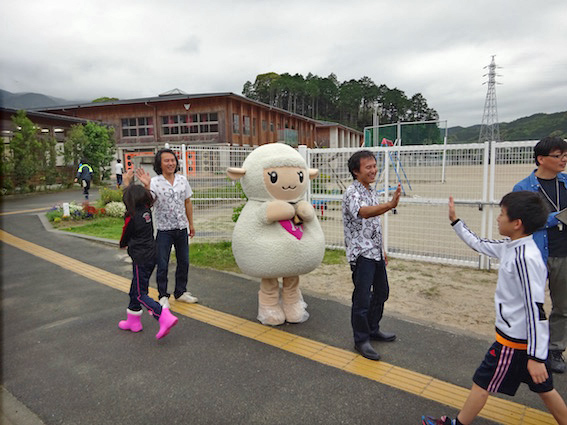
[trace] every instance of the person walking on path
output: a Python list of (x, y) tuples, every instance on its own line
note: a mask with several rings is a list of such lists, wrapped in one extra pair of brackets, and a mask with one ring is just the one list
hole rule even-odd
[(549, 319), (550, 327), (550, 338), (549, 345), (551, 370), (555, 373), (564, 373), (566, 369), (563, 353), (567, 346), (567, 226), (556, 218), (558, 212), (567, 209), (567, 175), (563, 172), (567, 164), (567, 142), (559, 137), (546, 137), (538, 142), (534, 148), (534, 157), (537, 168), (527, 177), (514, 186), (514, 191), (526, 190), (536, 192), (543, 198), (551, 209), (544, 227), (534, 232), (534, 239), (541, 252), (548, 271), (548, 278), (552, 308)]
[(370, 185), (375, 181), (377, 173), (376, 159), (371, 151), (363, 150), (353, 154), (348, 161), (348, 167), (355, 181), (347, 189), (344, 194), (342, 211), (347, 259), (351, 267), (354, 289), (352, 297), (351, 324), (353, 329), (355, 348), (363, 357), (373, 360), (379, 360), (380, 356), (370, 344), (370, 340), (391, 342), (395, 340), (396, 334), (380, 331), (380, 321), (383, 315), (384, 305), (389, 296), (389, 288), (386, 270), (386, 256), (383, 248), (381, 224), (379, 216), (395, 208), (398, 204), (401, 194), (401, 188), (399, 184), (390, 202), (380, 203), (378, 192)]
[(123, 166), (121, 162), (121, 158), (116, 160), (115, 168), (116, 180), (117, 184), (117, 188), (118, 190), (121, 186), (123, 182)]
[(474, 374), (473, 385), (465, 403), (455, 419), (444, 416), (438, 419), (422, 416), (422, 425), (469, 425), (485, 406), (490, 393), (501, 393), (514, 396), (521, 383), (526, 383), (532, 392), (536, 392), (559, 424), (567, 425), (567, 406), (553, 385), (553, 377), (546, 362), (548, 354), (549, 324), (544, 311), (546, 274), (546, 266), (532, 235), (534, 231), (543, 226), (547, 218), (547, 209), (543, 200), (535, 193), (528, 191), (507, 193), (501, 200), (501, 211), (497, 221), (500, 234), (510, 239), (498, 240), (482, 239), (468, 229), (465, 223), (457, 218), (453, 197), (449, 198), (449, 219), (455, 232), (464, 243), (477, 252), (500, 260), (495, 299), (496, 321), (496, 340), (488, 350), (483, 361)]
[[(170, 311), (168, 307), (163, 306), (148, 295), (149, 280), (156, 263), (156, 257), (155, 240), (153, 234), (153, 223), (151, 209), (154, 200), (150, 191), (141, 185), (129, 184), (124, 191), (123, 200), (126, 207), (125, 223), (120, 241), (120, 248), (128, 248), (128, 253), (132, 259), (133, 275), (129, 293), (130, 301), (127, 310), (127, 319), (119, 322), (120, 329), (136, 332), (143, 330), (141, 319), (143, 305), (159, 323), (159, 330), (156, 336), (156, 340), (164, 337), (170, 332), (171, 328), (177, 324), (178, 320)], [(129, 171), (130, 177), (133, 177), (133, 172)]]
[(192, 189), (185, 177), (177, 173), (179, 166), (177, 157), (171, 149), (163, 149), (157, 152), (154, 162), (154, 170), (158, 176), (151, 177), (143, 168), (136, 169), (136, 176), (145, 187), (151, 190), (155, 197), (154, 212), (155, 210), (157, 233), (156, 239), (157, 253), (157, 271), (156, 278), (159, 295), (159, 302), (164, 306), (169, 306), (168, 279), (168, 267), (172, 246), (174, 246), (177, 261), (174, 296), (177, 301), (192, 303), (198, 302), (197, 298), (187, 291), (189, 263), (189, 239), (195, 235), (193, 220), (193, 209), (191, 201)]
[(79, 165), (78, 171), (74, 180), (76, 182), (80, 181), (83, 188), (83, 193), (87, 201), (89, 198), (89, 193), (90, 185), (93, 175), (93, 170), (91, 166), (87, 162), (84, 158)]

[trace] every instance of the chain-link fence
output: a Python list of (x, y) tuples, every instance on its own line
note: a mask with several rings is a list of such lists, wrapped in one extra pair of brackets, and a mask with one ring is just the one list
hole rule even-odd
[[(375, 153), (379, 172), (375, 185), (382, 194), (390, 194), (400, 183), (403, 195), (395, 213), (391, 212), (383, 216), (384, 242), (388, 254), (394, 257), (488, 268), (496, 264), (470, 250), (454, 234), (449, 224), (447, 206), (449, 196), (454, 196), (458, 214), (480, 237), (499, 238), (495, 220), (499, 210), (498, 204), (501, 197), (513, 189), (514, 184), (534, 170), (533, 147), (537, 141), (450, 145), (374, 147), (368, 149)], [(252, 148), (234, 147), (195, 147), (173, 146), (185, 160), (182, 171), (186, 174), (194, 192), (193, 198), (196, 241), (218, 241), (231, 239), (234, 210), (246, 202), (238, 184), (228, 179), (226, 173), (227, 167), (240, 167)], [(348, 158), (359, 148), (321, 149), (305, 149), (299, 147), (310, 167), (319, 169), (318, 177), (312, 180), (308, 196), (315, 209), (325, 234), (326, 244), (329, 248), (344, 249), (341, 209), (343, 192), (353, 181), (347, 166)]]

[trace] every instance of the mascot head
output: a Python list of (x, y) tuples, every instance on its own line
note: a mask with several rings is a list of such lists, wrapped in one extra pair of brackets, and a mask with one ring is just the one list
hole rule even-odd
[(280, 143), (273, 143), (260, 146), (251, 152), (245, 160), (241, 168), (227, 168), (227, 175), (233, 180), (241, 179), (243, 191), (250, 200), (263, 201), (270, 201), (275, 199), (290, 202), (296, 202), (303, 199), (306, 191), (309, 179), (315, 178), (318, 173), (318, 169), (308, 169), (302, 156), (293, 148), (288, 145)]

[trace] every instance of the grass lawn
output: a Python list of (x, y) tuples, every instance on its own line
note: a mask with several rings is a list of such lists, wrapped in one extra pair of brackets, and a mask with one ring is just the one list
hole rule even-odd
[[(190, 263), (195, 266), (200, 267), (212, 268), (225, 271), (240, 272), (232, 254), (231, 241), (208, 243), (191, 243), (190, 248)], [(68, 226), (68, 222), (61, 221), (57, 229), (92, 236), (116, 240), (120, 239), (124, 222), (123, 218), (105, 217), (74, 222), (72, 226)], [(331, 250), (327, 249), (323, 260), (323, 264), (346, 264), (346, 259), (344, 251), (340, 250)]]
[(106, 217), (101, 218), (96, 218), (84, 220), (76, 222), (64, 221), (59, 222), (58, 230), (69, 231), (67, 232), (77, 233), (104, 238), (116, 240), (120, 240), (124, 223), (124, 218)]

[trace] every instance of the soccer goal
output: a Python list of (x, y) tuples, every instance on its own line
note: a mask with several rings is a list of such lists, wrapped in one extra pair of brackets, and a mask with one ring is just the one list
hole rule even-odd
[[(377, 162), (383, 165), (380, 169), (378, 181), (382, 179), (383, 172), (387, 172), (387, 167), (392, 170), (391, 176), (396, 184), (401, 183), (404, 194), (412, 190), (411, 183), (412, 179), (418, 181), (430, 181), (445, 182), (445, 177), (447, 134), (447, 120), (433, 120), (431, 121), (403, 122), (365, 127), (364, 132), (364, 146), (370, 148), (378, 148)], [(422, 149), (426, 146), (437, 146), (441, 148), (433, 154), (429, 150), (426, 154)]]

